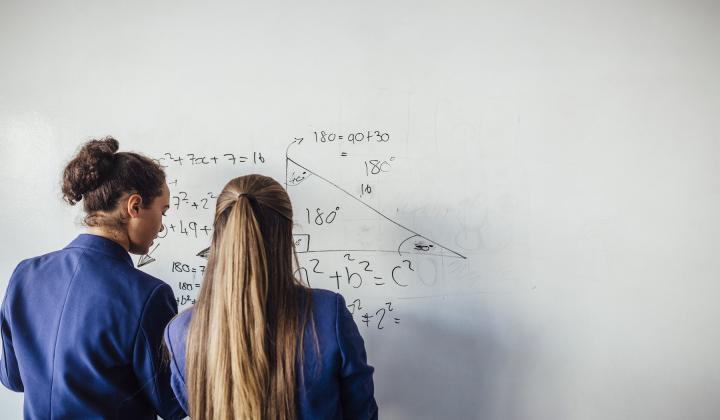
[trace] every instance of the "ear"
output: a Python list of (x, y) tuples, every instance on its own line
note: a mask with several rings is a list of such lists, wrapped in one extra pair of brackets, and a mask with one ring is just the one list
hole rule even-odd
[(128, 197), (127, 204), (127, 211), (130, 218), (135, 218), (139, 216), (140, 209), (142, 208), (143, 202), (142, 197), (138, 194), (132, 194)]

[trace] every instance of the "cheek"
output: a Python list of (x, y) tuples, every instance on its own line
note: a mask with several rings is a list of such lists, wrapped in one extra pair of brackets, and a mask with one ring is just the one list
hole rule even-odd
[(154, 237), (158, 230), (161, 225), (161, 218), (150, 217), (152, 218), (146, 218), (141, 225), (138, 230), (139, 236), (143, 237), (148, 238)]
[(162, 225), (162, 217), (161, 215), (155, 220), (153, 225), (156, 231), (158, 231)]

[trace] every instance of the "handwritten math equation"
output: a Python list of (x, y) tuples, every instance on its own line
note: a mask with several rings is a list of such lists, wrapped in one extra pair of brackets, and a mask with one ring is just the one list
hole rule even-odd
[(388, 326), (392, 326), (400, 324), (400, 319), (397, 315), (396, 308), (393, 302), (388, 300), (381, 306), (365, 307), (360, 299), (355, 299), (350, 303), (346, 302), (346, 306), (357, 322), (356, 315), (359, 319), (361, 324), (368, 328), (374, 328), (378, 330), (383, 330)]
[[(343, 272), (337, 269), (328, 276), (334, 289), (345, 296), (353, 298), (347, 301), (347, 307), (358, 323), (381, 330), (391, 322), (393, 326), (399, 324), (400, 319), (397, 315), (396, 308), (391, 301), (387, 301), (383, 306), (371, 307), (362, 303), (361, 298), (355, 298), (351, 290), (363, 287), (363, 275), (366, 280), (365, 287), (381, 286), (385, 285), (382, 276), (374, 275), (375, 271), (371, 263), (368, 259), (353, 258), (349, 253), (344, 256), (348, 261), (357, 261), (357, 266), (353, 268), (347, 265), (343, 267)], [(205, 272), (206, 264), (190, 264), (180, 261), (172, 261), (170, 271), (180, 278), (174, 283), (177, 291), (176, 300), (179, 306), (190, 305), (194, 304), (202, 282), (202, 277)], [(402, 265), (395, 266), (390, 272), (390, 278), (396, 287), (407, 287), (408, 285), (400, 283), (399, 279), (401, 270), (412, 270), (412, 262), (406, 259)], [(301, 281), (310, 287), (314, 286), (308, 279), (308, 268), (303, 266), (296, 270), (296, 274)], [(320, 268), (321, 260), (316, 258), (311, 258), (308, 263), (312, 274), (326, 274)], [(329, 284), (324, 284), (319, 286), (326, 289)]]
[(330, 280), (332, 287), (338, 291), (342, 291), (346, 289), (355, 289), (382, 286), (388, 286), (404, 288), (409, 286), (408, 273), (415, 271), (411, 260), (405, 259), (388, 270), (382, 271), (376, 268), (371, 258), (361, 257), (348, 252), (343, 254), (344, 264), (340, 268), (320, 261), (322, 257), (309, 258), (307, 264), (300, 266), (296, 271), (296, 275), (309, 286), (313, 288), (314, 279), (321, 279), (322, 286), (327, 286), (327, 282), (322, 282), (323, 279)]
[[(396, 303), (417, 288), (434, 287), (441, 264), (430, 259), (441, 257), (465, 258), (392, 219), (392, 215), (370, 206), (374, 196), (383, 191), (382, 184), (393, 175), (402, 159), (392, 151), (393, 137), (387, 130), (376, 128), (355, 129), (318, 129), (292, 139), (285, 150), (285, 179), (276, 179), (285, 186), (293, 204), (294, 214), (294, 244), (298, 256), (294, 274), (299, 281), (309, 287), (332, 290), (343, 295), (348, 309), (358, 326), (375, 331), (388, 331), (398, 327), (402, 317)], [(266, 168), (278, 168), (277, 156), (264, 150), (223, 150), (212, 153), (173, 150), (161, 153), (153, 160), (165, 169), (170, 189), (170, 208), (155, 246), (148, 254), (141, 257), (138, 266), (142, 267), (151, 264), (159, 270), (159, 276), (167, 275), (181, 309), (195, 304), (203, 282), (213, 231), (212, 223), (217, 199), (222, 185), (209, 184), (230, 173), (264, 173)], [(352, 170), (343, 176), (342, 185), (332, 178), (333, 171), (322, 169), (326, 166)], [(369, 236), (368, 225), (377, 230)]]
[(194, 167), (209, 166), (230, 165), (232, 166), (246, 164), (252, 164), (256, 165), (263, 164), (267, 161), (262, 152), (255, 151), (245, 154), (228, 153), (208, 154), (186, 153), (175, 153), (167, 152), (163, 153), (161, 157), (157, 157), (152, 160), (164, 168), (169, 168), (175, 166)]

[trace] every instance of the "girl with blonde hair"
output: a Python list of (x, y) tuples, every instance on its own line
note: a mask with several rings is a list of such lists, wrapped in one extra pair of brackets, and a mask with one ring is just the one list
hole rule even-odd
[(194, 420), (229, 419), (376, 419), (378, 411), (374, 397), (373, 368), (367, 364), (364, 343), (341, 295), (333, 292), (305, 287), (293, 274), (293, 263), (296, 259), (292, 234), (292, 207), (286, 191), (272, 178), (259, 175), (248, 175), (230, 180), (218, 197), (214, 222), (214, 231), (202, 288), (195, 306), (179, 315), (166, 327), (165, 340), (170, 353), (173, 390), (183, 408)]

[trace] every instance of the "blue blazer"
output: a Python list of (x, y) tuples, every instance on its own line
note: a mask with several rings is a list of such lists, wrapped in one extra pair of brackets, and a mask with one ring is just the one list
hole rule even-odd
[[(374, 396), (374, 388), (372, 376), (374, 368), (367, 364), (364, 343), (341, 295), (326, 290), (312, 289), (312, 312), (315, 322), (320, 353), (318, 359), (313, 343), (310, 322), (305, 332), (303, 373), (305, 377), (304, 387), (298, 379), (297, 389), (298, 419), (378, 419), (378, 409)], [(185, 380), (185, 348), (187, 333), (192, 315), (192, 308), (182, 313), (169, 324), (165, 332), (165, 340), (171, 354), (172, 387), (184, 410), (188, 410), (187, 390)]]
[(28, 419), (155, 419), (157, 414), (167, 419), (180, 419), (185, 416), (171, 390), (168, 363), (163, 364), (162, 333), (165, 325), (178, 311), (172, 290), (167, 284), (135, 268), (129, 255), (119, 244), (95, 235), (82, 234), (62, 250), (23, 261), (16, 268), (10, 280), (0, 314), (3, 356), (0, 366), (0, 381), (13, 391), (24, 392), (24, 417)]

